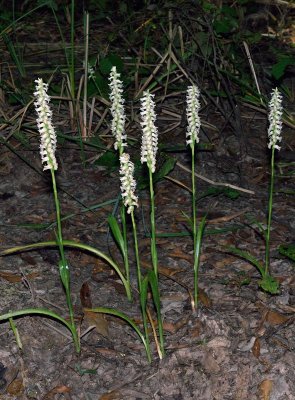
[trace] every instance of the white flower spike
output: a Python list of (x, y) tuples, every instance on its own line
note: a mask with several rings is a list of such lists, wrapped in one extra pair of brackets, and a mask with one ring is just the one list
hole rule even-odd
[(155, 171), (156, 163), (156, 157), (158, 142), (158, 131), (155, 125), (156, 116), (155, 109), (155, 104), (153, 99), (154, 95), (149, 93), (149, 91), (145, 91), (141, 100), (141, 112), (140, 110), (142, 120), (141, 124), (143, 132), (142, 138), (141, 157), (141, 163), (146, 162), (152, 173), (156, 172)]
[(194, 144), (199, 142), (199, 134), (201, 123), (199, 115), (200, 105), (199, 96), (200, 98), (200, 91), (196, 85), (188, 86), (186, 99), (187, 103), (187, 110), (186, 110), (188, 125), (186, 136), (187, 140), (186, 143), (192, 147)]
[(124, 204), (127, 209), (127, 213), (129, 214), (133, 211), (135, 206), (138, 207), (138, 198), (135, 194), (136, 182), (133, 176), (134, 172), (134, 164), (130, 161), (130, 157), (128, 153), (123, 153), (120, 157), (120, 171), (121, 191)]
[(41, 160), (44, 166), (42, 170), (54, 169), (52, 170), (57, 170), (58, 166), (55, 155), (56, 145), (56, 133), (53, 125), (52, 124), (52, 112), (49, 106), (50, 98), (47, 93), (48, 88), (48, 84), (44, 83), (40, 77), (39, 79), (35, 80), (36, 84), (36, 91), (33, 93), (36, 99), (34, 103), (36, 111), (38, 116), (37, 120), (37, 124), (40, 135), (41, 140), (40, 145), (40, 150)]
[(120, 75), (117, 71), (115, 66), (113, 66), (110, 73), (109, 82), (110, 80), (109, 86), (111, 91), (110, 95), (110, 99), (112, 104), (110, 110), (113, 118), (111, 125), (111, 130), (116, 140), (114, 144), (115, 151), (119, 149), (120, 153), (123, 153), (123, 148), (127, 145), (126, 142), (127, 136), (123, 133), (125, 133), (125, 122), (126, 118), (124, 108), (124, 100), (122, 96), (123, 90), (123, 86), (120, 80)]
[(282, 128), (282, 116), (283, 112), (282, 103), (282, 96), (276, 87), (274, 90), (273, 88), (271, 99), (269, 103), (269, 117), (268, 115), (269, 123), (268, 135), (269, 141), (268, 148), (273, 148), (279, 150), (281, 150), (277, 143), (282, 140), (281, 134)]

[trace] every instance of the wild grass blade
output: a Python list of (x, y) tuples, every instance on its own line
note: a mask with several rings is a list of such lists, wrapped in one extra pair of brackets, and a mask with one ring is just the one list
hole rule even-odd
[(148, 350), (148, 346), (145, 338), (138, 327), (135, 323), (135, 322), (130, 319), (127, 315), (115, 309), (102, 307), (94, 307), (96, 308), (89, 309), (85, 309), (85, 311), (107, 314), (118, 317), (122, 319), (130, 325), (137, 334), (141, 340), (145, 348), (148, 359), (150, 360), (150, 355)]
[[(108, 256), (99, 250), (91, 246), (82, 243), (76, 242), (69, 240), (63, 240), (63, 245), (66, 247), (70, 247), (77, 248), (82, 250), (87, 251), (103, 259), (109, 263), (116, 272), (120, 278), (125, 288), (127, 295), (128, 291), (128, 284), (126, 279), (122, 273), (120, 267)], [(58, 247), (58, 243), (55, 241), (49, 241), (45, 242), (41, 242), (32, 244), (16, 246), (9, 249), (4, 250), (0, 252), (0, 256), (10, 255), (18, 252), (27, 251), (39, 248), (48, 247)]]
[(206, 223), (206, 217), (208, 216), (204, 215), (197, 229), (196, 239), (194, 247), (195, 248), (194, 259), (194, 307), (197, 308), (198, 306), (198, 286), (199, 266), (200, 262), (201, 248), (204, 230)]

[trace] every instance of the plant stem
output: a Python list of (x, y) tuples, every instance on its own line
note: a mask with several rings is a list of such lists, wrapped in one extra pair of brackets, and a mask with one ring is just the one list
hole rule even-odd
[(270, 241), (270, 237), (271, 221), (272, 217), (273, 197), (274, 177), (274, 158), (275, 148), (276, 147), (272, 146), (271, 161), (271, 172), (270, 189), (269, 194), (268, 211), (268, 215), (267, 230), (265, 240), (266, 244), (265, 259), (265, 266), (264, 275), (268, 275), (269, 271), (270, 249), (269, 245)]
[(137, 269), (138, 286), (139, 292), (140, 294), (142, 291), (142, 278), (140, 265), (140, 261), (138, 247), (138, 242), (136, 225), (134, 217), (134, 213), (132, 210), (131, 215), (131, 216), (133, 231), (134, 244), (136, 261)]
[[(137, 231), (134, 217), (134, 213), (132, 210), (131, 215), (131, 216), (133, 231), (134, 245), (136, 261), (137, 269), (138, 287), (140, 298), (142, 294), (142, 278), (141, 271), (139, 254), (138, 247)], [(149, 362), (151, 362), (151, 356), (149, 340), (147, 321), (147, 316), (145, 307), (140, 307), (143, 309), (141, 309), (145, 334), (146, 343), (146, 347), (148, 359)]]
[[(124, 247), (124, 252), (123, 259), (124, 257), (125, 274), (128, 286), (128, 291), (129, 293), (127, 294), (129, 302), (130, 301), (132, 301), (132, 295), (130, 285), (130, 269), (129, 265), (128, 248), (127, 234), (126, 213), (126, 208), (122, 200), (121, 214), (122, 226), (123, 233)], [(124, 151), (124, 147), (120, 145), (119, 150), (119, 160), (122, 155)]]
[(151, 168), (149, 168), (149, 183), (150, 191), (151, 211), (150, 215), (151, 231), (151, 249), (152, 263), (156, 278), (158, 281), (158, 261), (156, 245), (156, 241), (155, 220), (155, 207), (154, 196), (153, 181)]
[(66, 299), (68, 307), (70, 319), (71, 326), (71, 330), (77, 353), (80, 351), (80, 345), (76, 328), (74, 318), (73, 305), (72, 305), (70, 289), (70, 279), (69, 268), (65, 257), (63, 243), (61, 222), (60, 209), (60, 205), (58, 197), (56, 182), (54, 170), (53, 168), (50, 169), (51, 173), (52, 181), (54, 197), (56, 211), (57, 231), (57, 238), (61, 260), (60, 269), (61, 278), (65, 289), (66, 295)]
[(128, 249), (127, 233), (126, 214), (126, 208), (124, 204), (122, 202), (121, 213), (122, 226), (123, 234), (124, 248), (124, 252), (123, 259), (124, 257), (125, 274), (127, 282), (128, 288), (128, 300), (132, 302), (132, 295), (130, 287), (130, 270), (129, 266)]
[(193, 253), (194, 263), (193, 267), (194, 271), (194, 308), (198, 307), (197, 306), (198, 300), (198, 261), (196, 255), (197, 236), (196, 217), (196, 197), (195, 176), (195, 148), (194, 144), (191, 145), (192, 167), (191, 175), (192, 189), (192, 204), (193, 232)]
[(70, 73), (71, 93), (72, 99), (76, 98), (75, 97), (75, 45), (74, 41), (75, 35), (75, 0), (72, 0), (71, 3), (71, 66)]

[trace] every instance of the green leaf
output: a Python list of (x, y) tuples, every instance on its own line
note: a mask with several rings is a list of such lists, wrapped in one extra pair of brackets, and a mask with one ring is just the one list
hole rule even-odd
[(193, 222), (192, 218), (188, 216), (185, 212), (181, 211), (183, 215), (186, 219), (192, 231), (193, 231), (194, 225), (193, 227)]
[(148, 286), (149, 283), (148, 276), (147, 274), (144, 279), (143, 278), (141, 286), (140, 299), (141, 307), (144, 312), (145, 312), (147, 304)]
[[(62, 242), (63, 246), (77, 248), (91, 253), (107, 261), (110, 265), (116, 272), (120, 278), (124, 286), (127, 294), (129, 291), (129, 287), (128, 283), (126, 279), (122, 273), (119, 267), (109, 256), (95, 248), (86, 244), (73, 241), (69, 240), (63, 240)], [(12, 248), (4, 250), (0, 252), (0, 256), (5, 256), (19, 252), (32, 250), (37, 248), (52, 247), (58, 247), (58, 243), (55, 241), (49, 241), (45, 242), (40, 242), (32, 244), (24, 245), (20, 246), (16, 246)]]
[(147, 275), (148, 276), (148, 280), (151, 288), (153, 299), (157, 314), (158, 326), (160, 345), (161, 352), (160, 357), (164, 356), (164, 346), (163, 327), (161, 313), (160, 292), (159, 294), (158, 280), (154, 271), (150, 270)]
[(153, 176), (153, 181), (156, 182), (162, 179), (171, 172), (174, 168), (177, 161), (174, 157), (172, 157), (166, 156), (166, 159), (160, 168)]
[(108, 84), (106, 77), (102, 75), (99, 71), (95, 71), (94, 77), (93, 78), (88, 80), (87, 91), (88, 97), (90, 98), (97, 94), (106, 99), (108, 98), (109, 89)]
[(15, 338), (17, 344), (19, 349), (22, 350), (22, 344), (18, 330), (13, 320), (13, 318), (9, 318), (9, 320), (10, 326), (14, 334)]
[(258, 282), (260, 287), (267, 292), (273, 294), (277, 294), (279, 291), (279, 284), (275, 278), (274, 278), (270, 275), (267, 273), (266, 275), (264, 268), (260, 262), (248, 252), (240, 250), (240, 249), (230, 246), (225, 246), (228, 252), (235, 254), (247, 260), (255, 266), (259, 271), (262, 277), (262, 279)]
[(71, 324), (57, 314), (49, 310), (45, 309), (34, 308), (30, 308), (28, 309), (21, 310), (5, 313), (7, 314), (0, 315), (0, 321), (3, 321), (12, 318), (28, 315), (44, 315), (52, 318), (57, 320), (63, 324), (73, 333)]
[(115, 309), (102, 307), (97, 307), (95, 308), (89, 309), (85, 309), (85, 311), (107, 314), (121, 318), (123, 320), (129, 324), (138, 335), (141, 340), (143, 343), (146, 350), (148, 356), (148, 350), (147, 343), (143, 335), (140, 330), (137, 326), (134, 321), (133, 321), (125, 314)]
[(198, 266), (200, 257), (201, 247), (204, 230), (206, 223), (207, 214), (206, 216), (205, 214), (202, 218), (200, 223), (197, 229), (196, 246), (195, 258), (198, 260), (197, 264), (197, 268)]
[(295, 57), (291, 56), (287, 56), (283, 55), (279, 60), (272, 68), (272, 74), (274, 78), (278, 80), (284, 75), (286, 68), (290, 65), (294, 65), (295, 63)]
[(260, 282), (259, 280), (259, 286), (265, 291), (272, 294), (276, 294), (279, 293), (279, 282), (270, 275), (268, 274), (264, 276)]
[(117, 153), (116, 153), (113, 151), (109, 150), (104, 153), (103, 154), (99, 159), (94, 162), (95, 165), (103, 166), (109, 168), (110, 170), (117, 169), (118, 169), (119, 165), (119, 159)]
[(124, 239), (118, 223), (116, 219), (113, 215), (109, 215), (108, 220), (109, 225), (115, 240), (123, 256), (123, 259), (126, 255), (124, 241)]
[(265, 276), (263, 265), (253, 256), (249, 253), (232, 246), (225, 246), (225, 248), (228, 252), (239, 256), (240, 257), (245, 259), (251, 263), (257, 268), (263, 278), (264, 274)]
[(66, 292), (69, 291), (70, 276), (69, 269), (69, 268), (66, 262), (62, 260), (60, 260), (59, 263), (59, 269), (61, 280), (63, 284), (66, 291)]
[(223, 194), (227, 197), (233, 200), (237, 199), (240, 195), (240, 191), (239, 193), (237, 190), (230, 188), (223, 188), (217, 187), (211, 186), (213, 187), (210, 187), (205, 191), (201, 193), (197, 196), (197, 200), (199, 200), (205, 197), (210, 196), (216, 196), (222, 194)]
[(237, 199), (240, 195), (240, 191), (239, 193), (237, 190), (230, 188), (225, 188), (223, 192), (225, 195), (227, 197), (233, 200)]
[(289, 258), (293, 261), (295, 261), (295, 244), (290, 244), (286, 245), (280, 245), (279, 248), (279, 253), (283, 255), (288, 257)]
[(100, 70), (102, 74), (107, 75), (109, 75), (113, 66), (116, 66), (117, 72), (121, 73), (124, 65), (122, 59), (117, 55), (113, 54), (109, 54), (108, 56), (100, 60), (99, 67)]

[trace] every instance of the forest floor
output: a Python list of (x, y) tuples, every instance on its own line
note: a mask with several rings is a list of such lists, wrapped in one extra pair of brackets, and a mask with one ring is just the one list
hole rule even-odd
[[(222, 245), (233, 245), (249, 251), (260, 259), (264, 257), (264, 242), (251, 220), (264, 221), (268, 202), (269, 162), (265, 149), (265, 121), (258, 120), (255, 128), (246, 132), (248, 157), (243, 162), (243, 176), (234, 171), (239, 161), (221, 148), (213, 152), (199, 152), (196, 172), (216, 182), (227, 183), (253, 191), (253, 194), (240, 192), (239, 198), (231, 199), (224, 194), (203, 198), (198, 203), (198, 216), (208, 213), (208, 222), (203, 242), (199, 281), (201, 302), (197, 311), (192, 313), (189, 291), (193, 290), (192, 242), (189, 236), (170, 238), (160, 237), (157, 241), (159, 257), (160, 282), (165, 338), (166, 356), (160, 361), (153, 345), (153, 360), (150, 365), (146, 359), (144, 348), (131, 328), (115, 318), (85, 315), (82, 322), (83, 310), (80, 299), (87, 284), (92, 306), (114, 307), (140, 322), (134, 262), (131, 254), (131, 268), (134, 302), (130, 304), (124, 294), (124, 289), (116, 274), (102, 261), (82, 252), (70, 250), (66, 253), (71, 268), (72, 292), (77, 323), (82, 321), (81, 333), (91, 326), (97, 327), (81, 338), (81, 354), (76, 354), (71, 339), (60, 325), (44, 318), (29, 316), (16, 320), (23, 347), (20, 351), (8, 323), (2, 325), (0, 339), (0, 356), (3, 373), (0, 399), (49, 399), (53, 398), (86, 399), (259, 399), (269, 391), (271, 400), (295, 400), (294, 351), (294, 265), (278, 253), (278, 246), (294, 239), (295, 219), (294, 197), (281, 192), (292, 187), (291, 179), (280, 177), (276, 178), (271, 239), (271, 273), (280, 281), (280, 294), (272, 296), (258, 289), (259, 274), (249, 263), (221, 251)], [(78, 150), (64, 149), (57, 152), (60, 165), (58, 172), (59, 195), (63, 215), (76, 214), (62, 224), (64, 238), (89, 244), (112, 256), (121, 264), (120, 255), (108, 233), (107, 217), (113, 210), (113, 204), (83, 213), (76, 200), (89, 207), (117, 198), (119, 191), (118, 173), (110, 173), (103, 167), (81, 165)], [(1, 176), (1, 248), (54, 239), (54, 229), (37, 231), (19, 224), (38, 224), (54, 220), (55, 212), (50, 183), (8, 150), (2, 157)], [(2, 312), (32, 307), (47, 307), (66, 316), (65, 299), (58, 273), (58, 254), (56, 250), (42, 249), (1, 258), (0, 280)], [(157, 233), (186, 232), (183, 212), (190, 213), (191, 201), (190, 193), (165, 178), (156, 184), (156, 219)], [(141, 219), (149, 220), (148, 194), (143, 190), (140, 195), (140, 208), (137, 212), (141, 260), (144, 267), (149, 267), (149, 240)], [(190, 174), (180, 166), (190, 167), (189, 154), (175, 155), (180, 162), (169, 176), (190, 186)], [(184, 140), (185, 131), (180, 129), (172, 138), (171, 133), (163, 140), (180, 143)], [(208, 183), (197, 179), (198, 192), (208, 189)], [(30, 153), (32, 165), (39, 165), (39, 155)], [(288, 140), (288, 129), (284, 129), (284, 140)], [(231, 137), (229, 148), (234, 145), (235, 137)]]

